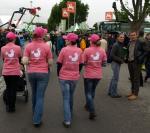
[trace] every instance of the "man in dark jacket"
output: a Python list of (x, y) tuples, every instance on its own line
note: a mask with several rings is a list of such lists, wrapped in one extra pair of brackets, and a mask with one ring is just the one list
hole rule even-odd
[(130, 32), (130, 36), (129, 34), (130, 40), (128, 48), (128, 66), (131, 82), (131, 92), (128, 96), (128, 100), (136, 100), (138, 96), (140, 84), (140, 80), (141, 66), (143, 64), (144, 60), (144, 55), (143, 57), (144, 53), (143, 48), (141, 41), (138, 38), (138, 36), (136, 32)]

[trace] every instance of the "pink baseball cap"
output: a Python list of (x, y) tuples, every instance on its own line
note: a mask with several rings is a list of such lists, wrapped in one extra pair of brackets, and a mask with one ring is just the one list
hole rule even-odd
[(33, 33), (33, 34), (38, 35), (36, 36), (41, 38), (46, 34), (46, 30), (44, 28), (40, 27), (36, 27)]
[(100, 39), (99, 35), (95, 34), (92, 34), (89, 38), (89, 40), (93, 42), (97, 42), (99, 39), (100, 41)]
[(7, 40), (8, 39), (14, 40), (17, 36), (16, 34), (12, 32), (8, 32), (6, 36)]
[(74, 33), (68, 33), (66, 37), (65, 36), (66, 40), (73, 42), (74, 42), (78, 39), (78, 35), (77, 35)]

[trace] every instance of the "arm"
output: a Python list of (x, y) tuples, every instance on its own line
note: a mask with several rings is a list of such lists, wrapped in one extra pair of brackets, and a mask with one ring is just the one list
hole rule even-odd
[(118, 56), (116, 54), (118, 51), (118, 46), (114, 44), (112, 48), (110, 56), (111, 56), (112, 60), (120, 64), (124, 63), (123, 62), (123, 60)]
[(22, 59), (22, 63), (25, 65), (28, 65), (29, 63), (29, 58), (24, 56)]

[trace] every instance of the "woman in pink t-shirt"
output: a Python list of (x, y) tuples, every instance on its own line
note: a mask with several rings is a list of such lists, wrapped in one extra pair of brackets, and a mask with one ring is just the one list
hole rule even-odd
[(102, 77), (102, 66), (107, 63), (106, 62), (107, 59), (105, 51), (101, 48), (99, 47), (99, 43), (97, 42), (101, 39), (100, 38), (97, 34), (92, 34), (89, 39), (90, 41), (90, 45), (92, 45), (88, 48), (86, 48), (83, 54), (84, 58), (84, 65), (85, 63), (84, 72), (84, 86), (85, 90), (86, 102), (85, 109), (89, 111), (89, 119), (94, 119), (96, 117), (94, 105), (94, 100), (96, 87), (99, 81)]
[(82, 52), (81, 49), (76, 46), (76, 42), (78, 38), (78, 36), (77, 35), (73, 33), (69, 33), (66, 37), (67, 38), (64, 38), (68, 40), (67, 44), (68, 43), (66, 47), (63, 48), (60, 52), (59, 56), (57, 60), (57, 67), (60, 85), (62, 91), (63, 99), (64, 114), (64, 118), (63, 125), (67, 128), (71, 126), (72, 117), (73, 109), (73, 97), (76, 85), (79, 78), (80, 77), (79, 70), (80, 67), (78, 66), (81, 66), (82, 60), (81, 56)]
[(43, 111), (44, 101), (44, 94), (48, 84), (49, 78), (49, 65), (51, 65), (53, 60), (52, 58), (52, 54), (49, 46), (44, 42), (43, 38), (45, 34), (45, 29), (44, 29), (41, 27), (37, 27), (34, 32), (33, 34), (33, 38), (34, 37), (32, 42), (26, 45), (23, 58), (23, 62), (26, 66), (27, 64), (27, 71), (32, 90), (32, 103), (33, 119), (33, 123), (35, 127), (39, 127), (41, 124)]
[(4, 63), (3, 64), (2, 74), (4, 78), (6, 85), (5, 95), (6, 111), (9, 112), (13, 112), (15, 111), (16, 93), (17, 85), (19, 78), (20, 74), (21, 75), (20, 71), (20, 67), (19, 58), (21, 59), (21, 54), (22, 56), (21, 49), (21, 48), (14, 43), (16, 38), (16, 34), (12, 33), (14, 32), (11, 32), (7, 33), (6, 37), (8, 41), (8, 43), (4, 46), (1, 49), (1, 56)]

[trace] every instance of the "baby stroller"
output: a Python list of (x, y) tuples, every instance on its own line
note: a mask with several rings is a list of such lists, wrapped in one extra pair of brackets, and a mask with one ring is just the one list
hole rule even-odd
[[(28, 102), (29, 92), (28, 94), (27, 84), (25, 72), (24, 66), (23, 65), (22, 76), (20, 76), (18, 82), (17, 86), (18, 86), (16, 89), (16, 96), (24, 96), (24, 100), (26, 104)], [(5, 104), (6, 102), (6, 88), (3, 92), (3, 100)]]

